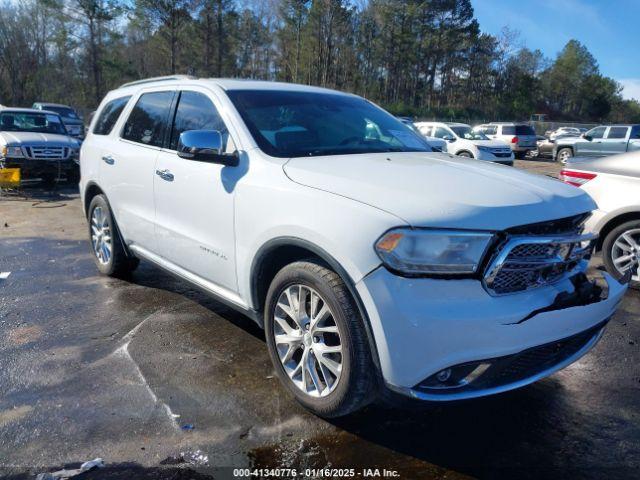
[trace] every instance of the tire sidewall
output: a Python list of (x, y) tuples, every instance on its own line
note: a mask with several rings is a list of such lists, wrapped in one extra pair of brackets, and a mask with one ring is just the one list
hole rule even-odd
[[(265, 308), (265, 330), (269, 353), (278, 376), (282, 382), (303, 406), (322, 416), (331, 416), (330, 412), (335, 410), (348, 399), (354, 379), (355, 351), (349, 322), (341, 305), (332, 289), (322, 278), (307, 270), (300, 268), (296, 268), (294, 263), (279, 272), (274, 279), (268, 292)], [(328, 303), (339, 331), (341, 344), (343, 348), (341, 376), (337, 388), (325, 397), (312, 397), (304, 393), (293, 383), (284, 369), (277, 352), (274, 336), (274, 317), (277, 301), (286, 288), (297, 284), (301, 284), (313, 289)]]
[[(612, 248), (616, 240), (623, 232), (640, 227), (640, 220), (631, 220), (633, 221), (626, 222), (620, 225), (609, 232), (603, 241), (602, 248), (602, 254), (603, 262), (608, 273), (618, 280), (620, 280), (623, 276), (615, 267), (612, 257)], [(640, 282), (631, 280), (630, 286), (635, 289), (640, 288)]]
[[(558, 161), (565, 164), (568, 159), (573, 157), (573, 153), (571, 149), (567, 148), (563, 148), (559, 150), (557, 155)], [(563, 151), (564, 152), (568, 152), (568, 155), (563, 160), (562, 156)]]
[[(116, 243), (118, 240), (117, 234), (109, 205), (104, 195), (96, 195), (90, 203), (88, 211), (88, 230), (91, 252), (94, 262), (101, 273), (105, 275), (112, 275), (114, 272), (114, 261), (116, 253)], [(94, 209), (98, 207), (101, 207), (108, 219), (111, 231), (112, 245), (112, 251), (108, 263), (104, 264), (99, 261), (96, 255), (93, 247), (91, 226)]]

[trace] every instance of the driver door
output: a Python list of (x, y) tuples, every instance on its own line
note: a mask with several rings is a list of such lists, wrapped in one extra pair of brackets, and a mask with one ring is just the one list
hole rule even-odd
[(603, 154), (602, 152), (603, 146), (602, 142), (608, 127), (600, 126), (602, 127), (596, 127), (585, 133), (585, 137), (592, 137), (590, 141), (585, 138), (583, 138), (575, 142), (575, 149), (574, 156), (599, 156)]
[(156, 211), (156, 235), (160, 255), (173, 264), (228, 291), (237, 292), (235, 262), (234, 203), (235, 189), (229, 189), (224, 181), (233, 167), (207, 162), (180, 158), (176, 152), (180, 133), (189, 130), (217, 130), (221, 132), (227, 151), (235, 152), (235, 145), (215, 105), (212, 95), (206, 89), (193, 89), (179, 91), (168, 144), (158, 155), (154, 177), (154, 191)]

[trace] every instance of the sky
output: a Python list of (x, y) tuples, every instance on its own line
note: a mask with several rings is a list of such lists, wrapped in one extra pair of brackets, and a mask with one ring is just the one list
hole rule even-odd
[(531, 49), (539, 49), (552, 60), (572, 37), (584, 44), (597, 60), (602, 74), (615, 79), (623, 85), (622, 97), (640, 99), (640, 0), (471, 0), (482, 31), (492, 34), (498, 34), (504, 26), (519, 31), (521, 40), (525, 46)]

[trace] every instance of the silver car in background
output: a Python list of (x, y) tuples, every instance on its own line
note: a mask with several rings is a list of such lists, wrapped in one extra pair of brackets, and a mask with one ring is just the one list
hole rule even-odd
[(537, 149), (537, 136), (535, 130), (529, 124), (513, 122), (494, 122), (477, 126), (472, 130), (482, 133), (489, 138), (495, 140), (500, 140), (508, 144), (513, 152), (515, 157), (519, 159), (525, 158), (528, 153)]
[(640, 264), (640, 151), (615, 156), (593, 159), (571, 159), (561, 173), (561, 179), (567, 183), (579, 187), (588, 193), (596, 202), (598, 207), (586, 223), (585, 230), (600, 234), (597, 246), (601, 249), (605, 267), (610, 274), (619, 279), (623, 277), (627, 272), (632, 271), (631, 286), (640, 287), (640, 276), (637, 271)]

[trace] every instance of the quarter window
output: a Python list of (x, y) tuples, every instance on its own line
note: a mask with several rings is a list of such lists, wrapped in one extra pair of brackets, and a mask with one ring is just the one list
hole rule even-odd
[(105, 105), (100, 114), (93, 129), (93, 133), (99, 135), (108, 135), (117, 121), (120, 115), (131, 97), (127, 96), (112, 100)]
[(174, 120), (169, 148), (173, 150), (177, 150), (179, 137), (182, 132), (192, 130), (217, 130), (222, 134), (223, 144), (223, 149), (226, 150), (226, 144), (229, 136), (228, 131), (223, 121), (214, 105), (208, 97), (201, 93), (190, 91), (181, 92), (179, 101)]
[(164, 141), (164, 137), (167, 126), (167, 121), (174, 94), (171, 90), (170, 91), (154, 92), (141, 95), (131, 113), (125, 124), (122, 136), (124, 139), (147, 145), (158, 146), (162, 146)]
[(626, 127), (610, 127), (609, 132), (607, 136), (608, 139), (626, 139), (628, 130), (630, 128)]

